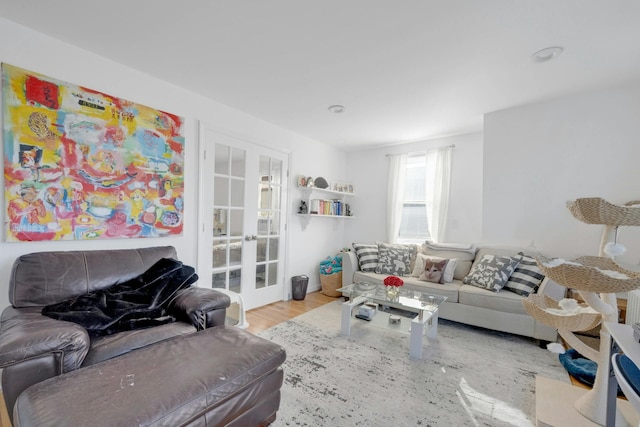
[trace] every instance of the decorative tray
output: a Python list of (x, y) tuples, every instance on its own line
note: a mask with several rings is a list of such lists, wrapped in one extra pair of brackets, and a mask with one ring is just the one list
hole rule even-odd
[(376, 289), (376, 285), (365, 282), (356, 282), (354, 286), (354, 291), (359, 292), (368, 292)]

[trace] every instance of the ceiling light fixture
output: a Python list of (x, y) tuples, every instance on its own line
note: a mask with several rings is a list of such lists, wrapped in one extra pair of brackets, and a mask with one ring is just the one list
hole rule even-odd
[(536, 52), (532, 55), (532, 60), (535, 62), (544, 62), (549, 61), (560, 55), (564, 50), (562, 47), (556, 46), (548, 47), (543, 49)]
[(337, 114), (342, 113), (345, 111), (345, 107), (341, 105), (332, 105), (327, 109), (331, 112)]

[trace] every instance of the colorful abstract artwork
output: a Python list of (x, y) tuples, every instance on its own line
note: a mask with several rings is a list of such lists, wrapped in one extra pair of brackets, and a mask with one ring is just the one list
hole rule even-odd
[(60, 81), (6, 64), (2, 64), (4, 112), (4, 164), (6, 241), (90, 240), (94, 239), (158, 237), (181, 235), (183, 228), (184, 118), (86, 88)]

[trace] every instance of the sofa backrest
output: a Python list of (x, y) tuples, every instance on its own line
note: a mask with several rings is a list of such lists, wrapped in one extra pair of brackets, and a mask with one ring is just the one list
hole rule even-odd
[(22, 255), (14, 262), (9, 285), (9, 299), (12, 305), (18, 308), (34, 306), (43, 306), (55, 303), (99, 289), (103, 289), (133, 278), (144, 272), (161, 258), (177, 258), (176, 248), (169, 246), (134, 249), (112, 250), (41, 252)]
[(454, 271), (453, 278), (457, 280), (462, 280), (470, 271), (475, 255), (475, 249), (467, 251), (441, 249), (429, 248), (423, 245), (419, 248), (419, 252), (425, 255), (450, 259), (457, 259), (456, 266)]
[(480, 261), (484, 255), (509, 256), (513, 257), (514, 256), (521, 252), (525, 255), (530, 257), (534, 257), (540, 254), (536, 250), (532, 250), (524, 248), (511, 247), (505, 246), (479, 246), (474, 260), (472, 266), (472, 270)]

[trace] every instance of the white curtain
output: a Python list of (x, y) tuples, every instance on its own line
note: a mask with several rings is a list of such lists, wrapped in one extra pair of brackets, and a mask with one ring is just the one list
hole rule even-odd
[(452, 147), (444, 147), (442, 148), (427, 150), (426, 157), (426, 200), (427, 218), (431, 240), (437, 243), (444, 241), (449, 200), (451, 169)]
[(387, 197), (387, 242), (393, 243), (397, 242), (402, 218), (404, 192), (407, 158), (406, 154), (390, 155)]

